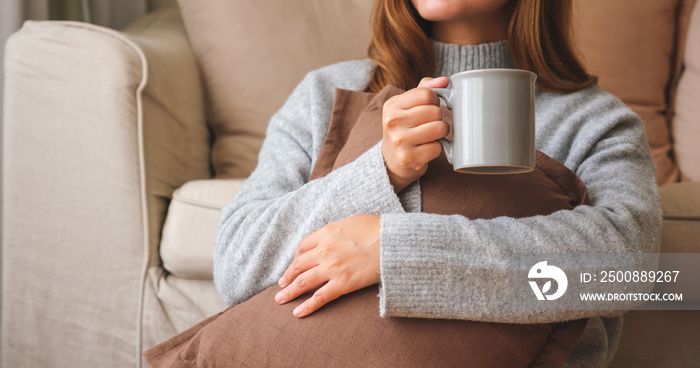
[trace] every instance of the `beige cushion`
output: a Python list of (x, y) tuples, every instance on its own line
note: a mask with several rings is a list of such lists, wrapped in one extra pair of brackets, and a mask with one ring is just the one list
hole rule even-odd
[(662, 252), (669, 253), (696, 253), (700, 252), (700, 212), (700, 183), (678, 183), (661, 188), (659, 194), (660, 194), (664, 217), (662, 232)]
[(209, 122), (216, 136), (211, 156), (217, 177), (247, 177), (257, 163), (257, 153), (261, 145), (269, 119), (308, 71), (337, 61), (364, 57), (369, 37), (369, 15), (373, 0), (296, 0), (260, 1), (238, 0), (179, 0), (191, 44), (197, 56), (208, 98)]
[(240, 190), (243, 179), (211, 179), (188, 182), (174, 193), (163, 230), (160, 252), (164, 269), (175, 276), (182, 278), (211, 280), (213, 269), (212, 260), (216, 234), (220, 216), (220, 209)]
[(700, 310), (676, 311), (653, 311), (637, 310), (629, 312), (625, 315), (623, 332), (616, 355), (609, 367), (614, 368), (641, 367), (672, 367), (681, 368), (695, 366), (700, 362), (700, 333)]
[[(661, 253), (700, 253), (700, 205), (700, 183), (676, 183), (660, 188), (659, 192), (663, 211), (662, 242)], [(677, 283), (656, 283), (655, 292), (666, 292), (683, 293), (683, 301), (700, 303), (700, 290), (693, 286), (693, 280), (682, 280)]]
[(651, 149), (657, 168), (657, 183), (664, 185), (678, 180), (678, 170), (671, 157), (672, 148), (667, 117), (672, 113), (672, 106), (668, 101), (670, 97), (667, 91), (679, 72), (676, 67), (676, 40), (683, 31), (678, 25), (685, 23), (684, 18), (688, 16), (689, 5), (693, 0), (670, 0), (666, 1), (648, 0), (588, 0), (575, 2), (575, 35), (585, 63), (592, 73), (600, 77), (600, 86), (616, 95), (638, 113), (643, 120)]
[(676, 101), (676, 116), (672, 126), (672, 130), (675, 143), (675, 155), (683, 180), (700, 181), (700, 145), (698, 140), (700, 136), (700, 6), (696, 5), (692, 13), (691, 24), (688, 31), (684, 60), (685, 68), (678, 87), (678, 93)]
[[(183, 331), (202, 320), (219, 312), (228, 307), (221, 299), (212, 280), (203, 280), (178, 277), (167, 272), (158, 275), (153, 278), (158, 280), (153, 291), (157, 296), (157, 303), (160, 308), (156, 314), (149, 314), (151, 309), (146, 309), (147, 313), (144, 317), (144, 323), (147, 331), (153, 331), (153, 337), (158, 337), (158, 342), (150, 338), (144, 349), (148, 348)], [(147, 290), (151, 285), (147, 283)], [(156, 276), (153, 268), (152, 273)]]

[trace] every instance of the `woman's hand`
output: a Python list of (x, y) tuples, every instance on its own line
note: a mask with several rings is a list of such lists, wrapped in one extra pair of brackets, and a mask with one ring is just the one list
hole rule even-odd
[(418, 87), (400, 95), (395, 96), (386, 101), (383, 107), (383, 136), (382, 151), (390, 181), (396, 193), (400, 192), (411, 183), (421, 177), (427, 170), (428, 163), (439, 156), (441, 152), (441, 146), (436, 140), (447, 136), (450, 127), (443, 121), (438, 96), (428, 88), (442, 88), (447, 86), (449, 82), (446, 77), (438, 78), (423, 78)]
[(279, 286), (283, 288), (274, 298), (280, 305), (290, 301), (306, 292), (325, 284), (314, 292), (313, 296), (297, 307), (293, 313), (296, 317), (302, 317), (310, 314), (329, 302), (343, 295), (379, 282), (380, 252), (380, 219), (379, 215), (359, 214), (327, 225), (309, 235), (299, 243), (294, 259), (279, 281)]

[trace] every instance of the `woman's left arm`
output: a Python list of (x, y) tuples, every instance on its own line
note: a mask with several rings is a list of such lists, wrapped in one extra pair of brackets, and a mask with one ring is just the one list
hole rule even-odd
[(503, 217), (487, 220), (470, 220), (461, 216), (445, 216), (422, 213), (390, 214), (382, 215), (381, 262), (382, 288), (380, 294), (382, 315), (464, 319), (500, 322), (529, 323), (543, 323), (603, 315), (602, 311), (556, 311), (534, 312), (510, 311), (504, 308), (504, 299), (493, 296), (507, 295), (508, 263), (512, 254), (573, 254), (577, 253), (612, 254), (658, 252), (661, 232), (661, 211), (655, 179), (655, 169), (640, 120), (620, 102), (595, 88), (573, 101), (584, 101), (573, 111), (565, 112), (566, 104), (543, 104), (552, 108), (553, 124), (538, 126), (538, 137), (543, 137), (542, 150), (564, 163), (578, 175), (586, 185), (592, 204), (555, 212), (550, 215), (516, 219)]

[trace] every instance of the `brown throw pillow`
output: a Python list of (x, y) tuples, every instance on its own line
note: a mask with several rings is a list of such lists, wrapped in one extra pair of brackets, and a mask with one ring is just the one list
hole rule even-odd
[[(273, 298), (279, 287), (275, 285), (245, 302), (208, 319), (146, 352), (144, 356), (152, 367), (257, 366), (311, 366), (334, 367), (352, 366), (451, 367), (496, 367), (561, 366), (573, 349), (587, 322), (582, 320), (548, 324), (505, 324), (470, 321), (408, 318), (380, 318), (378, 308), (377, 287), (373, 286), (344, 296), (302, 319), (293, 318), (292, 311), (305, 297), (279, 307)], [(421, 180), (424, 211), (447, 214), (459, 213), (471, 218), (489, 218), (497, 216), (519, 217), (550, 213), (560, 209), (570, 209), (587, 201), (585, 186), (572, 172), (552, 158), (538, 152), (536, 169), (529, 173), (514, 175), (474, 175), (453, 173), (443, 156), (430, 163), (429, 170)], [(388, 98), (403, 91), (388, 86), (378, 94), (337, 90), (328, 135), (312, 173), (313, 180), (353, 160), (381, 139), (381, 107)], [(446, 190), (457, 195), (445, 196)]]
[(577, 339), (586, 322), (582, 320), (558, 325), (509, 325), (469, 321), (407, 318), (380, 318), (375, 285), (344, 296), (326, 305), (310, 316), (300, 319), (293, 317), (292, 312), (305, 298), (280, 306), (273, 301), (279, 287), (273, 286), (247, 301), (209, 318), (169, 340), (147, 351), (144, 355), (150, 367), (421, 367), (560, 367), (573, 347), (571, 342)]

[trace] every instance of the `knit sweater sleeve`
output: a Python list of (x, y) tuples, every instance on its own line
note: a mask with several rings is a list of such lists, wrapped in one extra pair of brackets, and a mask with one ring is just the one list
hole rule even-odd
[(303, 237), (329, 223), (360, 213), (389, 213), (402, 211), (401, 201), (394, 192), (387, 175), (379, 145), (375, 146), (351, 163), (321, 178), (308, 182), (315, 159), (325, 138), (334, 87), (359, 88), (357, 78), (344, 81), (336, 75), (365, 75), (372, 65), (357, 63), (340, 66), (346, 73), (329, 72), (333, 80), (312, 72), (298, 86), (281, 109), (271, 119), (259, 158), (258, 166), (244, 184), (239, 194), (223, 208), (215, 246), (214, 263), (214, 281), (220, 296), (228, 305), (240, 303), (276, 282), (291, 262), (298, 244)]
[(462, 216), (450, 216), (421, 213), (397, 213), (382, 215), (380, 311), (383, 316), (446, 318), (519, 323), (543, 323), (601, 315), (602, 311), (512, 311), (505, 307), (508, 275), (508, 257), (516, 253), (634, 253), (659, 251), (661, 215), (653, 164), (640, 120), (618, 100), (597, 88), (592, 88), (569, 96), (538, 94), (537, 117), (537, 147), (562, 162), (576, 173), (587, 186), (591, 202), (591, 206), (579, 206), (572, 210), (562, 210), (547, 216), (538, 216), (518, 219), (503, 217), (487, 220), (470, 220)]

